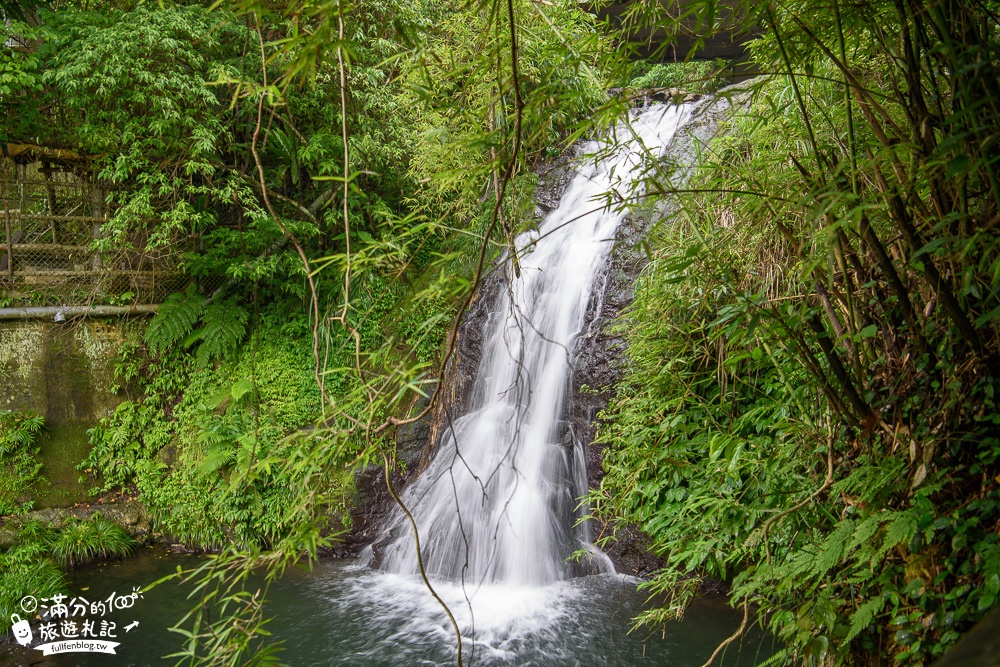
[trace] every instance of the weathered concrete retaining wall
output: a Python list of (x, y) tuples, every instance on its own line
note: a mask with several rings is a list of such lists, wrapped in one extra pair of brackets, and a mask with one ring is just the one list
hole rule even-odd
[(123, 341), (123, 332), (119, 322), (89, 319), (56, 323), (41, 321), (0, 321), (0, 411), (30, 411), (45, 417), (46, 430), (40, 442), (44, 476), (50, 484), (42, 486), (36, 499), (41, 507), (69, 505), (86, 499), (87, 484), (78, 484), (76, 466), (89, 450), (86, 431), (112, 412), (122, 399), (111, 392), (117, 353)]
[(121, 328), (117, 324), (96, 320), (60, 324), (28, 321), (0, 323), (0, 405), (6, 410), (30, 410), (45, 416), (48, 425), (76, 422), (93, 423), (110, 412), (121, 400), (110, 392), (117, 352), (123, 340)]

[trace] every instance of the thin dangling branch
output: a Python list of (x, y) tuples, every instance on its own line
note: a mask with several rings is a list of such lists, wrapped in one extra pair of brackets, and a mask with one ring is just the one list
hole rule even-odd
[(349, 210), (350, 174), (350, 156), (348, 142), (347, 113), (347, 69), (344, 56), (344, 27), (342, 6), (338, 10), (338, 42), (337, 56), (340, 84), (341, 135), (343, 148), (343, 165), (342, 208), (345, 244), (345, 266), (343, 284), (343, 301), (339, 315), (330, 319), (340, 323), (350, 334), (354, 340), (355, 364), (359, 379), (365, 386), (371, 399), (371, 390), (363, 380), (363, 371), (361, 361), (361, 335), (350, 323), (348, 319), (350, 304), (350, 292), (352, 276), (352, 257)]
[[(271, 202), (268, 192), (263, 165), (257, 148), (262, 126), (264, 99), (268, 89), (267, 62), (265, 48), (259, 17), (255, 11), (254, 17), (262, 67), (262, 87), (258, 102), (256, 124), (251, 143), (251, 151), (257, 170), (262, 197), (269, 214), (287, 238), (291, 240), (304, 266), (311, 296), (313, 351), (315, 365), (314, 376), (322, 397), (326, 399), (324, 380), (321, 371), (319, 348), (319, 321), (320, 317), (318, 296), (309, 260), (300, 242), (287, 228), (278, 216)], [(327, 400), (322, 400), (324, 413)]]

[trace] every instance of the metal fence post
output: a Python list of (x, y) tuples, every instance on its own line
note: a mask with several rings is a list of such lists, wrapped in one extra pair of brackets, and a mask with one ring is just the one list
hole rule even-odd
[(10, 211), (7, 194), (7, 184), (4, 180), (0, 185), (2, 192), (5, 217), (5, 226), (7, 253), (7, 266), (8, 280), (13, 284), (14, 274), (13, 270), (14, 262), (12, 248), (13, 250), (13, 240), (10, 216)]

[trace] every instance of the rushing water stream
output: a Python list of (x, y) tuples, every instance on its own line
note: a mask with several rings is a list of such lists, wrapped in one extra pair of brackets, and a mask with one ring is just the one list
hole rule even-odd
[[(651, 636), (630, 630), (632, 619), (645, 608), (645, 595), (636, 592), (637, 581), (615, 573), (611, 561), (592, 544), (580, 499), (587, 491), (584, 442), (563, 446), (564, 410), (573, 370), (576, 343), (623, 213), (602, 205), (610, 191), (623, 199), (639, 194), (638, 179), (645, 156), (660, 157), (691, 114), (691, 107), (655, 106), (635, 116), (606, 158), (580, 163), (558, 206), (535, 230), (521, 235), (514, 241), (520, 256), (518, 276), (507, 257), (504, 287), (491, 305), (469, 411), (448, 426), (429, 467), (403, 495), (418, 529), (425, 568), (462, 629), (465, 665), (514, 665), (518, 667), (699, 665), (738, 624), (738, 616), (718, 599), (701, 599), (683, 622), (668, 624)], [(383, 538), (358, 561), (321, 562), (311, 573), (290, 572), (271, 588), (267, 611), (273, 618), (269, 628), (285, 645), (284, 661), (292, 666), (323, 665), (394, 666), (455, 664), (456, 640), (448, 618), (420, 580), (416, 545), (408, 519), (400, 512), (390, 521)], [(129, 609), (115, 612), (119, 656), (74, 654), (46, 658), (39, 665), (152, 665), (179, 647), (181, 637), (168, 631), (191, 605), (175, 584), (154, 588)], [(148, 551), (132, 560), (76, 573), (73, 590), (94, 599), (144, 586), (192, 559)], [(730, 648), (724, 664), (751, 664), (767, 655), (757, 634)], [(584, 561), (576, 570), (592, 575), (572, 578), (571, 558)], [(592, 154), (605, 147), (594, 143), (584, 148)]]
[[(631, 120), (630, 128), (621, 128), (615, 149), (598, 161), (580, 163), (559, 204), (534, 231), (522, 234), (514, 241), (520, 256), (518, 277), (508, 257), (505, 288), (491, 306), (469, 411), (451, 423), (429, 467), (403, 496), (419, 532), (424, 566), (429, 576), (463, 582), (475, 588), (481, 585), (541, 586), (564, 580), (570, 575), (569, 558), (574, 552), (586, 554), (585, 571), (614, 572), (611, 561), (592, 545), (579, 498), (587, 492), (584, 443), (578, 441), (571, 449), (561, 445), (566, 391), (570, 384), (577, 338), (582, 328), (595, 284), (611, 250), (616, 231), (625, 213), (620, 207), (603, 207), (610, 192), (625, 200), (640, 193), (639, 183), (647, 157), (659, 157), (690, 115), (691, 107), (655, 105)], [(390, 542), (367, 556), (391, 573), (419, 574), (416, 544), (408, 519), (400, 510), (389, 526)], [(583, 149), (592, 154), (603, 148), (594, 142)]]
[[(544, 587), (483, 587), (484, 602), (476, 606), (486, 620), (475, 628), (479, 641), (465, 646), (465, 665), (520, 667), (698, 667), (739, 624), (740, 614), (729, 608), (722, 597), (708, 596), (696, 602), (682, 622), (672, 622), (652, 633), (642, 630), (629, 633), (632, 618), (644, 609), (645, 594), (635, 592), (635, 581), (615, 574), (571, 579)], [(266, 612), (274, 619), (268, 626), (276, 639), (285, 642), (280, 658), (291, 667), (405, 667), (455, 664), (455, 640), (444, 613), (416, 578), (375, 572), (352, 561), (323, 561), (310, 572), (292, 569), (270, 589)], [(37, 652), (23, 653), (10, 664), (67, 667), (148, 667), (174, 664), (160, 658), (181, 648), (182, 636), (168, 631), (193, 604), (185, 598), (190, 589), (168, 581), (148, 592), (130, 609), (107, 616), (117, 624), (117, 655), (75, 653), (42, 658)], [(200, 557), (165, 554), (162, 550), (144, 549), (142, 554), (123, 562), (91, 567), (72, 574), (71, 593), (93, 600), (148, 584), (174, 571), (177, 566), (193, 567)], [(728, 651), (721, 665), (750, 667), (770, 654), (770, 642), (753, 633)], [(461, 587), (441, 585), (442, 593), (464, 621)], [(139, 624), (130, 632), (122, 629), (137, 620)]]

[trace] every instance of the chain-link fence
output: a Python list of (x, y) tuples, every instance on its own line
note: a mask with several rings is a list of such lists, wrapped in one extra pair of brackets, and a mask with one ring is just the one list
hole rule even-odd
[(78, 157), (58, 160), (0, 160), (0, 302), (0, 306), (33, 306), (160, 303), (171, 292), (183, 290), (188, 281), (181, 269), (182, 253), (197, 250), (198, 239), (188, 237), (150, 251), (142, 230), (133, 231), (128, 239), (116, 239), (112, 249), (99, 249), (104, 225), (111, 216), (106, 185), (96, 182)]

